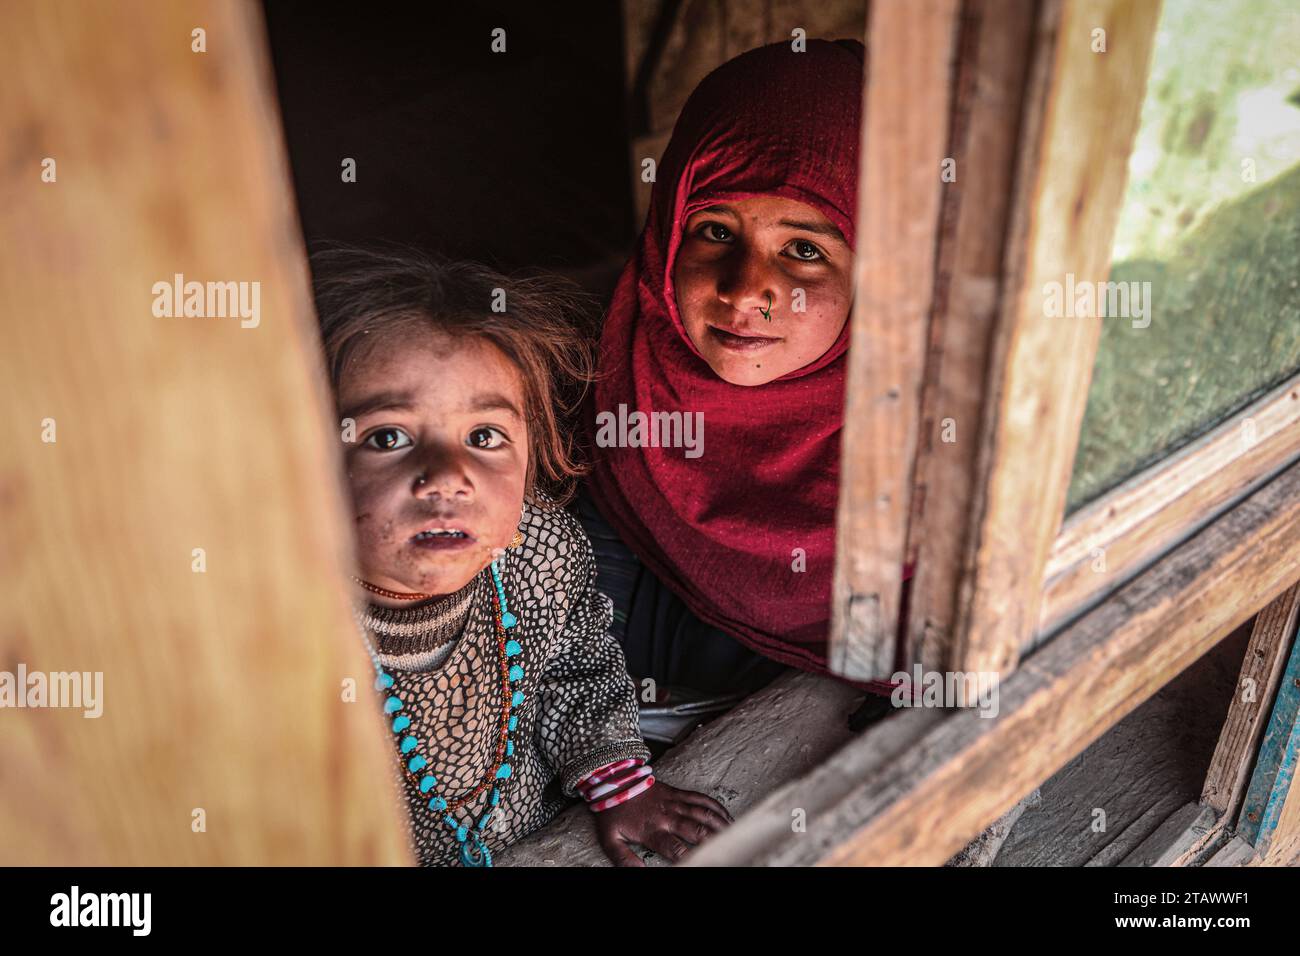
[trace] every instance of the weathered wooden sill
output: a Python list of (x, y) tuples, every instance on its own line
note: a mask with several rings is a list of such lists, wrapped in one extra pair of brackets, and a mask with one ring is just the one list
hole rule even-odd
[[(863, 694), (842, 682), (803, 673), (788, 673), (729, 712), (701, 728), (655, 762), (655, 777), (680, 788), (697, 790), (712, 796), (738, 816), (777, 788), (811, 771), (852, 738), (846, 721)], [(552, 823), (496, 855), (495, 863), (506, 866), (611, 866), (597, 841), (591, 812), (577, 803), (558, 816)], [(650, 865), (665, 865), (664, 859), (645, 851), (643, 856)]]

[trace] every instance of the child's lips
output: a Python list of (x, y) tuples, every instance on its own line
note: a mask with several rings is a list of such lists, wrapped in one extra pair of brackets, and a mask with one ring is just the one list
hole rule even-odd
[(746, 352), (760, 350), (780, 342), (782, 338), (757, 335), (744, 335), (735, 333), (710, 325), (708, 329), (709, 333), (718, 344), (729, 350)]
[(411, 537), (411, 542), (414, 546), (425, 550), (438, 551), (453, 551), (471, 547), (477, 539), (466, 529), (454, 523), (431, 523)]

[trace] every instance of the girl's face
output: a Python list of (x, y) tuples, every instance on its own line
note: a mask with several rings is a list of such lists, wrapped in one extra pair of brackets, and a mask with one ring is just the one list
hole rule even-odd
[(673, 271), (676, 300), (687, 334), (716, 374), (729, 383), (748, 386), (762, 385), (817, 360), (835, 343), (848, 317), (852, 296), (852, 251), (837, 228), (822, 213), (805, 204), (773, 195), (717, 204), (695, 212), (686, 222)]
[[(484, 339), (423, 332), (396, 334), (360, 354), (344, 371), (339, 388), (340, 416), (356, 420), (356, 441), (347, 447), (346, 463), (356, 523), (361, 573), (364, 580), (390, 590), (446, 596), (464, 586), (491, 561), (494, 549), (508, 548), (521, 518), (528, 458), (522, 379), (513, 364), (497, 347)], [(404, 603), (371, 596), (377, 602), (391, 605)]]

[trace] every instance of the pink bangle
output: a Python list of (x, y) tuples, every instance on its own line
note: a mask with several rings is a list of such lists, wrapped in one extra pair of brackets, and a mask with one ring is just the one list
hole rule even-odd
[(651, 788), (655, 782), (655, 777), (651, 775), (643, 778), (633, 785), (614, 794), (589, 804), (591, 810), (598, 813), (621, 804), (630, 800)]
[(645, 761), (640, 759), (632, 759), (602, 768), (577, 784), (576, 788), (583, 797), (589, 801), (593, 798), (593, 792), (603, 787), (598, 796), (610, 793), (612, 784), (614, 789), (639, 777), (637, 771), (645, 765)]
[(589, 802), (593, 801), (625, 788), (628, 785), (644, 777), (651, 775), (653, 771), (650, 766), (641, 766), (629, 772), (621, 774), (605, 783), (596, 786), (583, 793), (584, 798)]
[(595, 770), (577, 783), (577, 787), (580, 791), (605, 781), (618, 772), (625, 769), (642, 765), (644, 761), (638, 758), (628, 758), (604, 766)]

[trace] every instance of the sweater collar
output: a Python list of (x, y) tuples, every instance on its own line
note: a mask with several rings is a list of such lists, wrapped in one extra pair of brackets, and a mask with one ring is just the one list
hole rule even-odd
[(376, 651), (383, 657), (427, 652), (458, 638), (463, 631), (471, 609), (485, 592), (483, 588), (484, 574), (480, 573), (461, 589), (449, 595), (401, 608), (382, 607), (368, 602), (363, 617), (363, 625), (376, 636)]

